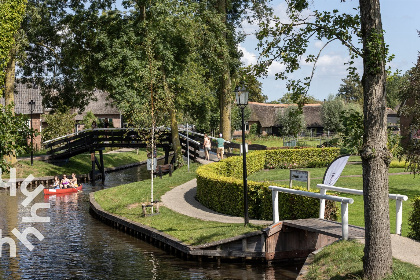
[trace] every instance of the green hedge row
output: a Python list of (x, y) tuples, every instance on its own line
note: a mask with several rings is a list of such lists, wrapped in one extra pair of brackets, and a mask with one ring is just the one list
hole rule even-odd
[(409, 228), (408, 237), (418, 241), (420, 241), (420, 196), (418, 196), (414, 198), (413, 203), (413, 209), (411, 213), (410, 214), (408, 221)]
[[(237, 216), (243, 216), (243, 198), (242, 157), (231, 157), (219, 162), (199, 167), (197, 171), (197, 200), (209, 208), (221, 213)], [(292, 163), (293, 167), (326, 166), (339, 155), (339, 149), (335, 148), (312, 148), (308, 149), (269, 150), (250, 152), (247, 156), (247, 168), (248, 174), (252, 174), (270, 166), (279, 166), (284, 163)], [(282, 193), (279, 193), (279, 211), (280, 219), (293, 219), (318, 217), (319, 209), (319, 199)], [(248, 210), (250, 218), (272, 220), (272, 197), (268, 182), (258, 182), (248, 181)], [(326, 218), (331, 219), (336, 219), (338, 213), (338, 209), (333, 201), (327, 201), (326, 210)], [(319, 190), (310, 190), (313, 192), (319, 192)]]

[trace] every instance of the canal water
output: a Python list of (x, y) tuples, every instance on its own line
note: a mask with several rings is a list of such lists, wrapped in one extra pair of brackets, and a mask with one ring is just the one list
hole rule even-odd
[[(267, 265), (261, 264), (244, 264), (216, 263), (185, 261), (169, 254), (142, 241), (108, 226), (93, 218), (89, 213), (89, 193), (98, 190), (126, 183), (149, 178), (149, 174), (143, 166), (107, 174), (104, 186), (99, 182), (94, 186), (84, 183), (83, 192), (63, 195), (44, 196), (42, 192), (29, 203), (25, 203), (26, 196), (18, 188), (16, 196), (10, 196), (9, 190), (0, 190), (0, 244), (5, 243), (1, 246), (0, 271), (0, 279), (160, 279), (164, 280), (179, 279), (295, 279), (301, 266), (283, 267), (278, 264)], [(44, 236), (40, 240), (32, 234), (27, 235), (28, 240), (33, 246), (31, 251), (15, 237), (16, 229), (21, 233), (32, 228), (37, 230)], [(37, 203), (48, 203), (50, 208), (40, 208), (35, 213), (40, 217), (50, 217), (48, 222), (34, 221), (30, 222), (24, 221), (23, 217), (31, 217), (31, 207)], [(16, 257), (10, 257), (9, 245), (5, 242), (9, 236), (16, 241)]]

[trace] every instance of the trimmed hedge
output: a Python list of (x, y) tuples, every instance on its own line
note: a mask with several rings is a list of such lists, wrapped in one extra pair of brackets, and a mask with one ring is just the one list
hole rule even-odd
[(409, 228), (408, 237), (418, 241), (420, 241), (420, 196), (418, 196), (414, 198), (413, 203), (413, 209), (411, 213), (410, 214), (408, 221)]
[[(197, 169), (197, 200), (209, 208), (221, 213), (237, 216), (243, 216), (243, 198), (242, 157), (231, 157), (219, 162), (202, 166)], [(247, 155), (247, 168), (248, 174), (252, 174), (270, 166), (275, 166), (278, 168), (284, 168), (284, 162), (287, 166), (298, 167), (326, 167), (334, 159), (339, 155), (339, 149), (335, 148), (325, 148), (321, 149), (313, 148), (307, 149), (267, 150), (251, 152)], [(294, 219), (318, 217), (319, 209), (319, 200), (317, 199), (283, 193), (279, 193), (279, 211), (280, 219)], [(248, 210), (250, 218), (272, 220), (272, 196), (268, 186), (273, 185), (268, 182), (258, 182), (248, 181)], [(326, 218), (331, 219), (337, 219), (338, 208), (333, 201), (327, 201), (326, 206)], [(319, 192), (319, 190), (309, 190), (313, 192)]]

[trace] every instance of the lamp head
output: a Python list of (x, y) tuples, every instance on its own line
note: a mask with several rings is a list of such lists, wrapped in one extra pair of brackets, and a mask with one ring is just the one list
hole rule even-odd
[(245, 107), (248, 103), (248, 96), (249, 94), (245, 87), (241, 84), (241, 85), (235, 88), (236, 97), (235, 101), (238, 106)]

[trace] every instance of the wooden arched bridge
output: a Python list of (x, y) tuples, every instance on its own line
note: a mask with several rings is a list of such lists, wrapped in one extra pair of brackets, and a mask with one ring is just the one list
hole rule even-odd
[[(67, 135), (44, 142), (44, 147), (47, 151), (50, 160), (57, 160), (68, 159), (73, 156), (83, 153), (103, 150), (105, 147), (117, 147), (121, 148), (125, 147), (134, 148), (146, 148), (150, 139), (150, 129), (114, 128), (100, 129), (84, 130), (80, 132)], [(155, 135), (155, 144), (157, 148), (163, 148), (168, 155), (171, 148), (171, 132), (167, 129), (157, 129)]]

